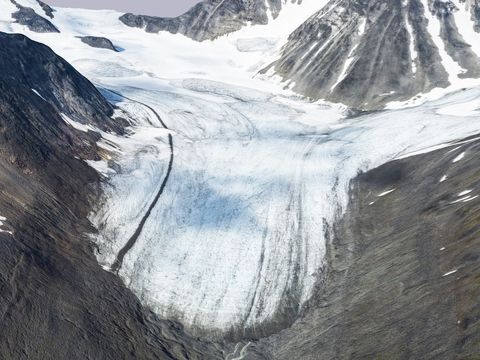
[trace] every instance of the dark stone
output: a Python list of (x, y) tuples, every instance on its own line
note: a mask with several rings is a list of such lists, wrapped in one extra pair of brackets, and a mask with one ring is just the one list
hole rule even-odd
[(79, 37), (83, 43), (95, 48), (101, 48), (111, 50), (117, 52), (117, 50), (113, 44), (110, 40), (104, 37), (86, 36), (82, 37)]

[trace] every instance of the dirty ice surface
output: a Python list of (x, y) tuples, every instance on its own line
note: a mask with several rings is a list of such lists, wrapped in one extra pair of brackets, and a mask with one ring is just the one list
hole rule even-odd
[[(198, 43), (179, 35), (146, 33), (141, 29), (128, 28), (118, 21), (118, 12), (58, 8), (52, 21), (61, 34), (35, 34), (2, 18), (3, 30), (21, 32), (50, 46), (96, 84), (111, 101), (136, 120), (126, 137), (104, 133), (99, 145), (108, 153), (103, 161), (90, 164), (105, 175), (105, 196), (90, 218), (98, 228), (98, 260), (107, 269), (112, 266), (118, 253), (136, 230), (164, 180), (170, 159), (169, 134), (173, 137), (174, 160), (167, 186), (147, 220), (135, 244), (126, 254), (118, 274), (142, 301), (164, 317), (182, 321), (190, 329), (227, 330), (232, 327), (252, 327), (272, 318), (286, 296), (300, 307), (309, 299), (324, 267), (325, 248), (330, 226), (346, 210), (350, 180), (358, 174), (395, 158), (453, 145), (452, 141), (480, 132), (480, 122), (475, 115), (480, 88), (461, 91), (420, 106), (380, 112), (354, 118), (345, 117), (342, 106), (306, 102), (281, 86), (279, 78), (267, 80), (255, 75), (262, 66), (276, 57), (288, 34), (309, 15), (299, 8), (305, 5), (311, 13), (322, 7), (324, 2), (304, 0), (301, 6), (289, 3), (282, 14), (295, 13), (293, 22), (283, 14), (269, 27), (251, 27), (217, 40)], [(90, 48), (74, 36), (106, 36), (125, 51), (119, 52)], [(25, 6), (36, 1), (17, 0)], [(155, 118), (158, 113), (169, 130)]]

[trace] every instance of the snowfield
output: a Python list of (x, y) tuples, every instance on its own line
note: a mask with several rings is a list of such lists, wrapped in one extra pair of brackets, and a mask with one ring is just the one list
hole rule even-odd
[[(295, 95), (276, 80), (254, 75), (262, 65), (272, 60), (290, 32), (316, 10), (320, 9), (327, 1), (304, 0), (302, 5), (289, 4), (280, 17), (269, 27), (250, 27), (212, 42), (197, 43), (180, 35), (150, 34), (124, 26), (118, 19), (118, 12), (57, 8), (52, 21), (61, 34), (36, 34), (1, 18), (1, 30), (20, 32), (51, 47), (97, 85), (110, 101), (126, 112), (134, 122), (125, 137), (104, 133), (100, 144), (107, 154), (103, 162), (90, 164), (104, 175), (104, 197), (90, 218), (97, 227), (98, 260), (107, 270), (112, 268), (119, 252), (129, 241), (156, 196), (165, 177), (170, 158), (169, 135), (173, 138), (173, 167), (164, 191), (148, 217), (135, 245), (126, 253), (118, 274), (143, 302), (165, 318), (179, 320), (190, 329), (227, 331), (233, 327), (253, 327), (272, 318), (286, 299), (300, 307), (308, 300), (324, 269), (325, 246), (333, 224), (346, 210), (350, 180), (359, 173), (400, 157), (444, 144), (446, 154), (457, 139), (479, 133), (478, 106), (479, 88), (460, 91), (422, 105), (349, 118), (342, 106), (309, 102)], [(74, 36), (105, 36), (124, 51), (117, 53), (107, 50), (90, 48)], [(371, 194), (373, 202), (380, 196), (396, 196), (392, 189), (385, 189), (385, 194)], [(36, 8), (33, 0), (18, 0), (21, 4)], [(166, 128), (155, 117), (160, 116)]]

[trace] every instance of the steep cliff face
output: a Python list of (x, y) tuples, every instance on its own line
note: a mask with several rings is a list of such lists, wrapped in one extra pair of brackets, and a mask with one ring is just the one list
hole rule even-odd
[[(112, 107), (97, 93), (90, 94), (89, 97), (95, 99), (92, 104), (88, 104), (83, 100), (81, 91), (89, 91), (96, 88), (63, 60), (58, 57), (46, 46), (32, 41), (22, 35), (11, 35), (0, 33), (0, 67), (2, 71), (0, 77), (0, 96), (2, 116), (0, 119), (2, 127), (1, 138), (1, 149), (4, 158), (28, 174), (42, 174), (47, 163), (59, 161), (66, 156), (74, 156), (80, 152), (86, 159), (94, 159), (98, 157), (95, 152), (95, 144), (89, 136), (72, 131), (62, 118), (61, 113), (74, 116), (97, 126), (102, 126), (102, 120), (106, 121), (108, 115), (100, 111), (113, 111)], [(70, 87), (68, 92), (61, 92), (59, 85), (68, 84)], [(114, 120), (109, 118), (108, 122), (114, 123)], [(69, 69), (69, 73), (63, 69)]]
[(356, 108), (368, 110), (381, 109), (387, 102), (408, 100), (420, 93), (426, 93), (437, 87), (444, 88), (466, 78), (478, 78), (480, 74), (480, 49), (478, 45), (478, 7), (477, 2), (417, 0), (402, 1), (398, 0), (384, 1), (368, 0), (356, 1), (334, 0), (313, 16), (290, 35), (288, 42), (281, 52), (280, 58), (264, 69), (294, 83), (293, 90), (312, 98), (340, 102)]
[[(120, 17), (120, 20), (127, 25), (133, 27), (145, 28), (146, 32), (152, 32), (167, 31), (174, 34), (179, 33), (198, 41), (211, 40), (223, 35), (239, 30), (249, 23), (252, 25), (267, 25), (269, 12), (273, 18), (277, 17), (282, 8), (282, 0), (276, 0), (207, 0), (197, 4), (185, 14), (175, 18), (165, 18), (137, 15), (129, 13)], [(293, 4), (298, 0), (292, 0)], [(297, 1), (300, 5), (301, 0)]]

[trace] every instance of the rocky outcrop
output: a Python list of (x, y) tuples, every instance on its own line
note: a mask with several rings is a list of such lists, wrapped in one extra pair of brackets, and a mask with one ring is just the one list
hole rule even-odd
[[(16, 19), (17, 23), (27, 26), (31, 31), (42, 33), (59, 33), (59, 31), (50, 21), (39, 15), (31, 8), (22, 6), (13, 0), (11, 1), (19, 10), (12, 14), (12, 18)], [(54, 18), (50, 10), (51, 17)]]
[[(360, 1), (338, 0), (331, 2), (292, 33), (287, 44), (281, 52), (280, 58), (264, 69), (262, 73), (276, 74), (293, 83), (293, 90), (314, 99), (324, 99), (334, 102), (340, 102), (352, 107), (364, 110), (382, 109), (387, 102), (408, 100), (420, 93), (426, 93), (436, 87), (445, 88), (456, 78), (478, 78), (480, 74), (480, 58), (469, 43), (469, 31), (473, 33), (475, 24), (459, 24), (460, 18), (456, 18), (455, 14), (464, 14), (468, 23), (470, 16), (477, 20), (475, 3), (425, 0), (391, 1), (364, 0)], [(457, 63), (458, 71), (446, 65), (446, 61)]]
[(82, 36), (84, 37), (79, 37), (83, 43), (95, 48), (101, 48), (111, 50), (117, 52), (117, 50), (113, 44), (110, 40), (104, 37), (86, 36)]
[[(167, 31), (174, 34), (179, 33), (198, 41), (211, 40), (215, 38), (238, 30), (245, 26), (249, 22), (253, 25), (259, 24), (264, 25), (268, 23), (268, 19), (267, 12), (271, 12), (273, 19), (277, 17), (282, 7), (282, 2), (278, 0), (205, 0), (196, 5), (186, 13), (176, 18), (165, 18), (137, 15), (129, 13), (120, 17), (120, 20), (125, 24), (132, 27), (144, 28), (148, 32), (152, 32)], [(298, 1), (292, 0), (293, 4)]]
[(54, 18), (53, 11), (53, 9), (48, 5), (40, 0), (37, 0), (37, 3), (41, 6), (44, 11), (46, 15), (52, 19)]

